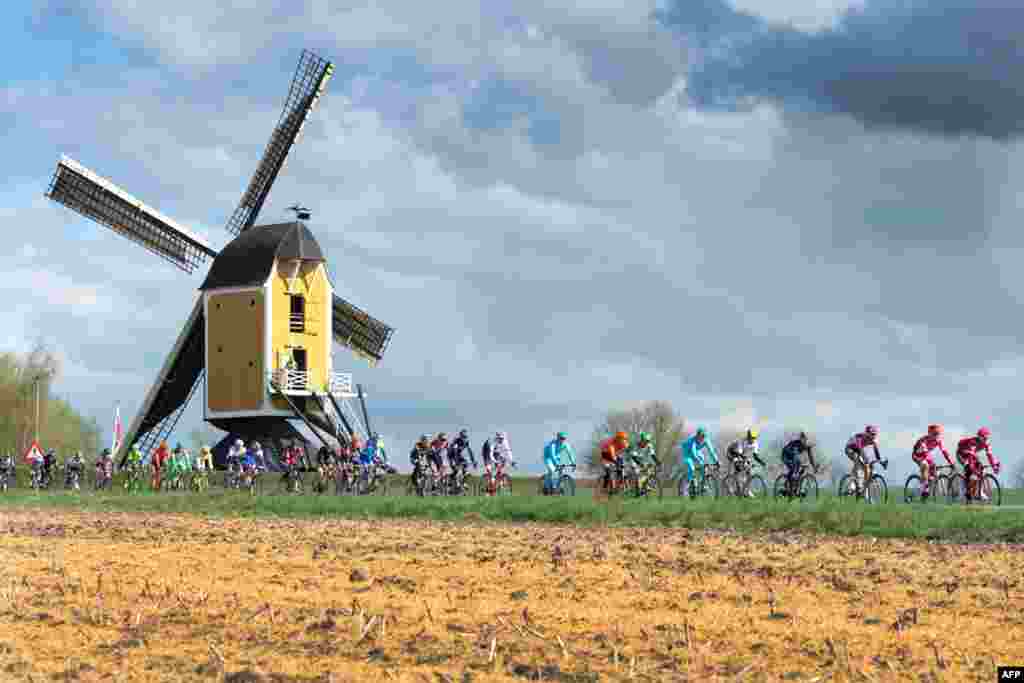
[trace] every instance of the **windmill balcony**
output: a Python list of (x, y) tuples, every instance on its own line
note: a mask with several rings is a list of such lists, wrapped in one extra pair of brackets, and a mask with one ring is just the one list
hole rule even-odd
[[(276, 392), (289, 395), (304, 396), (312, 395), (316, 388), (312, 386), (308, 371), (281, 368), (273, 371), (268, 375), (273, 389), (276, 385)], [(354, 397), (352, 373), (331, 373), (328, 385), (325, 389), (337, 397)]]

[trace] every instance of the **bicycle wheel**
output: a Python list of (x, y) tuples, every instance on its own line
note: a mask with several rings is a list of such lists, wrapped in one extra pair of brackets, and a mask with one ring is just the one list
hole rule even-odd
[(837, 495), (841, 498), (851, 497), (855, 492), (854, 482), (853, 477), (849, 474), (847, 474), (842, 476), (837, 487)]
[(497, 495), (504, 496), (510, 496), (512, 493), (510, 480), (508, 476), (503, 474), (499, 480), (497, 486)]
[(716, 478), (710, 477), (705, 477), (698, 489), (698, 496), (703, 497), (709, 497), (713, 499), (718, 499), (720, 492), (720, 483)]
[(951, 482), (951, 477), (948, 475), (940, 474), (935, 479), (932, 486), (934, 493), (934, 499), (938, 502), (944, 502), (948, 500), (950, 494)]
[(991, 474), (985, 474), (980, 483), (980, 494), (985, 497), (981, 497), (976, 501), (980, 504), (998, 507), (1001, 505), (1001, 486), (996, 478)]
[(563, 474), (559, 480), (558, 485), (558, 494), (564, 496), (574, 496), (576, 492), (576, 485), (574, 479), (568, 475)]
[(737, 497), (741, 495), (741, 486), (736, 475), (734, 474), (729, 474), (721, 481), (721, 495), (724, 497)]
[(922, 502), (927, 499), (922, 499), (923, 481), (919, 475), (910, 475), (905, 482), (904, 491), (904, 503), (915, 503)]
[(755, 474), (750, 477), (748, 488), (751, 493), (753, 493), (755, 498), (766, 498), (768, 493), (766, 482), (762, 476)]
[(799, 499), (812, 501), (817, 500), (819, 492), (819, 485), (817, 479), (813, 476), (809, 474), (805, 474), (799, 481), (797, 490)]
[(867, 489), (868, 501), (874, 504), (884, 504), (888, 502), (888, 496), (887, 483), (881, 475), (875, 474), (869, 480)]
[(962, 474), (957, 473), (949, 477), (947, 483), (948, 490), (947, 495), (948, 502), (951, 504), (957, 504), (969, 502), (967, 496), (967, 484), (966, 480)]
[(773, 495), (775, 499), (784, 498), (789, 498), (787, 487), (787, 476), (784, 474), (780, 474), (776, 479), (773, 486)]

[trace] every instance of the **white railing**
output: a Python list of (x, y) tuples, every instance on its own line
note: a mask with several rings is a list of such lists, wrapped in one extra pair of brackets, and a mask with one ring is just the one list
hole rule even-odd
[(307, 393), (310, 391), (309, 382), (309, 373), (304, 370), (300, 370), (281, 368), (271, 372), (271, 380), (279, 389), (282, 393)]
[(353, 392), (353, 379), (351, 373), (336, 373), (331, 373), (329, 390), (332, 395), (351, 395)]

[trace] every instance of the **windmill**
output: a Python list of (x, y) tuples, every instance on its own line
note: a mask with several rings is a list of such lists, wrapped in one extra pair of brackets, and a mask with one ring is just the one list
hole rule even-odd
[[(60, 158), (46, 196), (109, 228), (190, 274), (209, 258), (214, 259), (191, 312), (122, 442), (122, 463), (132, 443), (146, 454), (169, 436), (206, 375), (203, 418), (229, 434), (213, 451), (220, 462), (230, 439), (260, 440), (274, 453), (285, 443), (307, 441), (291, 422), (299, 418), (326, 446), (329, 436), (343, 441), (369, 428), (361, 384), (353, 391), (351, 374), (334, 372), (331, 342), (338, 342), (375, 367), (389, 344), (394, 330), (335, 294), (322, 251), (306, 224), (310, 211), (296, 203), (294, 222), (256, 226), (256, 219), (285, 160), (333, 73), (333, 64), (308, 51), (303, 51), (279, 120), (254, 174), (226, 228), (234, 237), (219, 253), (202, 237), (133, 197), (121, 188), (66, 156)], [(358, 397), (363, 407), (364, 426), (350, 399)]]

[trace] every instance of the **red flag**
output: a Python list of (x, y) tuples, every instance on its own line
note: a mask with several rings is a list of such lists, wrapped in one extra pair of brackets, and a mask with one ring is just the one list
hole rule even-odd
[(112, 453), (116, 454), (123, 438), (123, 432), (119, 409), (119, 404), (116, 408), (114, 421)]

